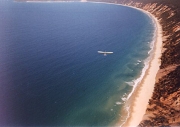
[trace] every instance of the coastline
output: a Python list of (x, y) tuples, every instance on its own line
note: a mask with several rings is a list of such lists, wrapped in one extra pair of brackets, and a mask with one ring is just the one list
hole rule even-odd
[(117, 122), (116, 126), (133, 127), (135, 127), (139, 125), (143, 119), (144, 114), (145, 115), (147, 107), (148, 107), (148, 103), (152, 96), (154, 91), (154, 87), (157, 79), (156, 76), (160, 68), (161, 63), (161, 59), (163, 47), (163, 36), (162, 31), (163, 33), (162, 27), (158, 19), (151, 13), (147, 11), (140, 8), (135, 7), (130, 5), (127, 5), (116, 3), (100, 2), (88, 1), (86, 2), (94, 3), (98, 3), (109, 4), (125, 6), (139, 10), (148, 15), (154, 22), (156, 28), (155, 33), (155, 40), (154, 40), (152, 49), (150, 51), (150, 55), (148, 59), (150, 58), (150, 59), (147, 64), (147, 67), (143, 68), (144, 72), (142, 70), (142, 73), (138, 79), (138, 84), (134, 87), (132, 92), (131, 92), (127, 98), (127, 101), (125, 106), (129, 111), (127, 119), (122, 123), (121, 120), (118, 122)]
[[(176, 59), (178, 55), (170, 56), (167, 55), (171, 49), (168, 49), (168, 52), (164, 53), (163, 52), (165, 49), (165, 45), (168, 46), (168, 42), (173, 42), (170, 46), (177, 41), (178, 41), (178, 38), (176, 38), (172, 35), (179, 35), (175, 32), (179, 31), (178, 23), (177, 26), (172, 22), (174, 17), (176, 16), (172, 15), (178, 13), (171, 10), (175, 8), (171, 8), (168, 10), (170, 8), (166, 8), (168, 7), (165, 3), (161, 4), (160, 2), (155, 3), (143, 3), (144, 1), (141, 3), (136, 2), (138, 3), (128, 2), (130, 3), (123, 1), (120, 5), (122, 5), (135, 8), (135, 6), (139, 7), (136, 9), (142, 8), (144, 9), (139, 9), (143, 11), (145, 10), (149, 10), (144, 12), (147, 12), (145, 13), (151, 12), (151, 14), (156, 15), (156, 16), (159, 20), (159, 22), (156, 21), (156, 24), (157, 23), (164, 28), (166, 28), (162, 31), (163, 33), (163, 37), (167, 37), (169, 41), (165, 41), (162, 37), (163, 41), (163, 45), (164, 49), (161, 47), (162, 52), (162, 56), (161, 57), (162, 61), (161, 66), (159, 62), (160, 67), (161, 68), (157, 69), (162, 71), (164, 69), (166, 70), (167, 65), (174, 64), (177, 66), (180, 66), (178, 65), (178, 61), (172, 61), (175, 57)], [(143, 98), (141, 97), (142, 95), (141, 94), (144, 88), (142, 85), (145, 84), (147, 84), (146, 77), (148, 77), (150, 76), (152, 72), (150, 71), (153, 65), (153, 60), (156, 55), (154, 55), (152, 60), (148, 62), (149, 64), (149, 66), (145, 73), (141, 82), (142, 83), (138, 85), (131, 98), (129, 99), (133, 99), (130, 101), (134, 103), (133, 104), (130, 108), (131, 112), (131, 116), (128, 120), (123, 126), (132, 125), (133, 119), (135, 120), (135, 118), (133, 118), (133, 114), (136, 114), (137, 118), (139, 115), (139, 111), (138, 114), (136, 108), (142, 112), (142, 107), (146, 107), (145, 111), (143, 115), (143, 116), (147, 117), (146, 114), (150, 114), (151, 115), (153, 111), (151, 112), (147, 110), (148, 103), (147, 101), (147, 105), (143, 102), (142, 101), (140, 106), (140, 104), (139, 98)], [(163, 81), (164, 81), (170, 77), (166, 77), (168, 76), (162, 78), (161, 81), (155, 76), (157, 78), (152, 79), (154, 80), (150, 80), (149, 85), (152, 85), (152, 87), (154, 90), (152, 90), (151, 96), (148, 100), (147, 98), (147, 94), (144, 94), (148, 102), (151, 97), (150, 103), (151, 102), (153, 102), (152, 100), (155, 100), (154, 105), (155, 103), (157, 107), (158, 105), (156, 104), (163, 102), (159, 99), (158, 95), (159, 96), (163, 97), (161, 96), (163, 95), (158, 94), (157, 91), (158, 90), (153, 88), (154, 86), (157, 87), (157, 88), (161, 86), (159, 84), (162, 84), (164, 87)], [(149, 124), (150, 125), (152, 126), (159, 125), (159, 123), (162, 123), (162, 126), (164, 122), (158, 121), (158, 124), (153, 124), (152, 123), (156, 123), (150, 117), (151, 124)], [(160, 118), (159, 116), (163, 116), (162, 111), (158, 116), (157, 114), (157, 110), (159, 110), (159, 108), (157, 108), (155, 112), (157, 117)], [(112, 2), (114, 3), (108, 2), (99, 2), (102, 3), (106, 3), (119, 5), (120, 4), (118, 3)], [(170, 16), (168, 17), (163, 17), (162, 13), (164, 13), (164, 12), (168, 15)], [(168, 79), (171, 81), (171, 86), (176, 81)], [(154, 48), (156, 51), (157, 47), (156, 46), (157, 42), (155, 42)], [(157, 81), (159, 80), (158, 86), (154, 83)], [(139, 126), (139, 124), (143, 119), (143, 117), (138, 124), (138, 122), (136, 122)], [(170, 24), (167, 28), (166, 25), (168, 23)], [(173, 78), (178, 75), (175, 73)], [(171, 19), (170, 21), (166, 21), (167, 19)], [(169, 73), (172, 71), (176, 70), (174, 69), (175, 70), (170, 70)], [(166, 112), (164, 111), (166, 115), (169, 111), (167, 112)], [(153, 49), (154, 54), (156, 54), (154, 50)], [(163, 110), (165, 110), (166, 109), (162, 107)], [(148, 124), (147, 123), (143, 125), (148, 125)], [(158, 23), (161, 22), (161, 25)], [(147, 90), (148, 92), (151, 90)], [(167, 98), (163, 98), (164, 100)], [(155, 82), (154, 79), (156, 79), (156, 80)], [(159, 103), (157, 103), (155, 102), (156, 101)], [(158, 11), (158, 13), (155, 12)], [(168, 29), (170, 28), (171, 26), (171, 29)], [(175, 40), (171, 40), (173, 39), (175, 39)], [(171, 93), (171, 92), (172, 91), (168, 92)], [(128, 4), (130, 5), (125, 5)], [(158, 28), (158, 30), (157, 33), (159, 30)], [(174, 49), (176, 48), (171, 48)], [(167, 60), (168, 57), (168, 62)], [(136, 105), (138, 105), (139, 103), (139, 106)], [(155, 120), (156, 116), (154, 119)], [(170, 22), (171, 20), (171, 24)], [(153, 93), (153, 97), (152, 95)]]
[[(134, 87), (132, 92), (128, 95), (126, 104), (125, 106), (129, 112), (126, 120), (122, 123), (121, 120), (118, 122), (117, 122), (116, 126), (133, 127), (135, 127), (139, 125), (143, 119), (144, 114), (145, 115), (147, 107), (148, 107), (148, 103), (152, 96), (154, 91), (154, 87), (157, 79), (156, 76), (160, 68), (161, 63), (161, 59), (163, 47), (163, 36), (162, 31), (163, 33), (162, 27), (158, 19), (151, 13), (145, 10), (133, 6), (115, 3), (102, 2), (98, 2), (88, 1), (86, 2), (97, 3), (109, 4), (125, 6), (136, 9), (141, 11), (147, 15), (151, 18), (152, 18), (153, 22), (154, 23), (156, 28), (155, 33), (155, 40), (154, 40), (152, 49), (150, 51), (150, 55), (148, 59), (150, 58), (150, 59), (147, 64), (143, 69), (142, 73), (138, 79), (138, 82), (135, 87)], [(145, 72), (144, 70), (145, 68)]]
[[(139, 124), (142, 120), (147, 108), (149, 99), (150, 99), (152, 95), (154, 90), (154, 86), (156, 79), (156, 75), (158, 71), (161, 64), (160, 60), (162, 47), (162, 28), (159, 22), (156, 17), (149, 12), (139, 8), (127, 5), (115, 3), (103, 2), (85, 1), (53, 1), (54, 2), (81, 2), (98, 3), (109, 4), (125, 6), (139, 10), (150, 16), (153, 20), (156, 25), (156, 37), (152, 51), (151, 61), (148, 61), (148, 65), (147, 70), (145, 67), (145, 74), (143, 74), (141, 79), (137, 86), (135, 88), (134, 92), (130, 95), (128, 97), (129, 101), (127, 103), (131, 102), (132, 103), (127, 105), (131, 105), (127, 107), (130, 111), (129, 115), (127, 119), (121, 126), (138, 126)], [(46, 1), (27, 1), (28, 2), (46, 2)], [(51, 1), (47, 1), (48, 2), (52, 2)], [(118, 124), (120, 123), (119, 121)]]
[[(156, 25), (156, 38), (154, 44), (154, 46), (152, 52), (151, 60), (149, 61), (149, 65), (141, 81), (131, 96), (129, 101), (131, 101), (130, 111), (130, 115), (122, 126), (138, 126), (139, 124), (142, 120), (147, 108), (149, 99), (151, 98), (154, 90), (154, 85), (156, 81), (156, 75), (158, 71), (161, 64), (161, 59), (160, 61), (162, 46), (162, 27), (156, 17), (154, 16), (150, 13), (142, 9), (131, 7), (139, 10), (140, 10), (147, 14), (151, 16), (155, 22), (154, 22)], [(130, 7), (132, 6), (128, 6)]]

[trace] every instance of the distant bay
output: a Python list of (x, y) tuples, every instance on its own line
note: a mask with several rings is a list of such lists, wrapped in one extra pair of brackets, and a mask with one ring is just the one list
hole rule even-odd
[[(45, 2), (33, 3), (5, 1), (0, 3), (0, 99), (0, 125), (3, 126), (105, 126), (114, 125), (120, 119), (125, 120), (127, 116), (123, 111), (127, 109), (124, 105), (128, 96), (132, 91), (148, 60), (149, 52), (152, 47), (154, 37), (155, 27), (152, 20), (149, 16), (138, 10), (124, 6), (108, 4), (96, 3), (65, 2), (61, 3)], [(112, 54), (105, 56), (96, 51), (112, 51)]]

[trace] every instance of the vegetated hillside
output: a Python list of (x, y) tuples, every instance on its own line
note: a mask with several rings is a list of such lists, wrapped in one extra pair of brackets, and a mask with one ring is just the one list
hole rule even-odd
[[(127, 2), (131, 1), (136, 2), (141, 2), (145, 4), (151, 3), (155, 3), (166, 4), (170, 4), (175, 6), (180, 7), (180, 0), (126, 0)], [(121, 1), (123, 0), (119, 0)]]

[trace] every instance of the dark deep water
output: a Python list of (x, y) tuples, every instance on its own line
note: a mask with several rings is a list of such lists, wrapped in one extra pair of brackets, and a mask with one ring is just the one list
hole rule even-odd
[[(104, 126), (113, 125), (118, 120), (124, 117), (120, 112), (123, 108), (123, 104), (128, 95), (131, 91), (133, 87), (133, 81), (137, 79), (145, 65), (143, 61), (148, 57), (148, 52), (150, 49), (150, 43), (153, 39), (154, 27), (150, 18), (140, 11), (126, 7), (114, 5), (87, 3), (20, 3), (2, 0), (0, 3), (0, 113), (0, 126), (81, 126)], [(113, 54), (105, 56), (97, 53), (99, 50), (115, 52)]]

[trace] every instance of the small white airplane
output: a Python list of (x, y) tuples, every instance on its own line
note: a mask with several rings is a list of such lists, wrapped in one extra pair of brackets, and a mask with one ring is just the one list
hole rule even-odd
[(107, 56), (107, 54), (113, 54), (113, 52), (108, 52), (104, 51), (106, 52), (102, 51), (98, 51), (99, 54), (104, 54), (104, 56)]

